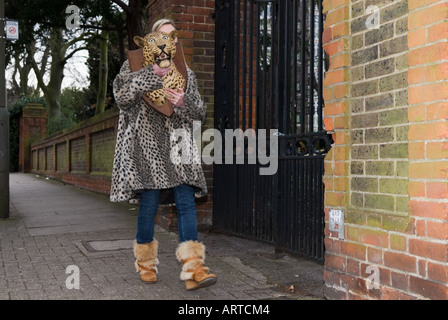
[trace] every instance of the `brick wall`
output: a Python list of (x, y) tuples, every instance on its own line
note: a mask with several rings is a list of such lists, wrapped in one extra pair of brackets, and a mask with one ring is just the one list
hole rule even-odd
[[(149, 14), (148, 31), (156, 21), (163, 18), (173, 19), (179, 32), (179, 38), (182, 44), (187, 65), (195, 72), (198, 82), (198, 88), (203, 98), (207, 105), (207, 111), (206, 120), (202, 131), (214, 127), (214, 65), (215, 25), (212, 19), (215, 8), (215, 0), (149, 0), (148, 12)], [(206, 179), (209, 192), (207, 196), (201, 199), (197, 206), (197, 211), (198, 225), (201, 230), (209, 228), (212, 224), (213, 190), (213, 165), (202, 165)], [(173, 229), (177, 228), (177, 221), (175, 208), (169, 209), (162, 209), (157, 219), (160, 224), (169, 229)]]
[(111, 110), (100, 115), (83, 122), (67, 131), (62, 132), (34, 142), (31, 146), (31, 172), (44, 175), (50, 177), (93, 191), (105, 194), (109, 194), (110, 190), (110, 183), (112, 171), (116, 132), (118, 123), (118, 114), (116, 110)]
[[(447, 124), (448, 70), (445, 65), (448, 54), (447, 31), (448, 1), (386, 0), (324, 0), (325, 25), (324, 46), (331, 63), (325, 79), (324, 87), (326, 130), (334, 130), (334, 148), (327, 156), (325, 165), (326, 249), (324, 277), (327, 297), (337, 299), (448, 299), (448, 210), (447, 203), (448, 167), (446, 148), (448, 135)], [(329, 230), (330, 210), (344, 209), (344, 237), (340, 240), (338, 232)], [(374, 13), (367, 9), (374, 4), (379, 15), (379, 29), (367, 28), (366, 23)], [(379, 286), (371, 288), (369, 280), (379, 274)]]

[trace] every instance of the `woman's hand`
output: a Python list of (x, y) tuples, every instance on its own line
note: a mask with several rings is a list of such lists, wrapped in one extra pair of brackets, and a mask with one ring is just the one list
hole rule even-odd
[(184, 94), (185, 94), (182, 88), (177, 88), (176, 90), (167, 88), (169, 89), (165, 89), (166, 97), (175, 107), (184, 108)]
[(158, 76), (161, 77), (162, 77), (168, 73), (171, 69), (171, 64), (170, 66), (166, 68), (161, 68), (157, 63), (153, 64), (153, 69)]

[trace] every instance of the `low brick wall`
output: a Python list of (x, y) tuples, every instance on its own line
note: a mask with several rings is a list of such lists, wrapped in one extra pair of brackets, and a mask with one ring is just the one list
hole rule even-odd
[(35, 142), (31, 146), (31, 172), (49, 177), (93, 191), (105, 194), (109, 193), (110, 189), (116, 133), (118, 122), (118, 112), (114, 109), (99, 116), (89, 119), (66, 131), (63, 131)]
[[(92, 191), (108, 195), (110, 191), (114, 155), (119, 113), (115, 111), (109, 111), (103, 114), (87, 120), (70, 129), (31, 143), (31, 173), (43, 175), (73, 185)], [(212, 165), (202, 165), (210, 194), (197, 200), (197, 212), (198, 230), (203, 231), (208, 230), (212, 224), (212, 210), (213, 176)], [(177, 231), (177, 216), (176, 207), (160, 207), (156, 220), (161, 226), (171, 231)]]

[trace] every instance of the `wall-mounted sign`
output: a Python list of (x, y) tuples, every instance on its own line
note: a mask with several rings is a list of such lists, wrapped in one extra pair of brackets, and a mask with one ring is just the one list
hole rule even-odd
[(344, 239), (344, 210), (329, 210), (329, 230), (332, 231), (338, 232), (338, 238), (340, 239)]
[(19, 38), (19, 25), (17, 20), (11, 20), (7, 19), (6, 22), (6, 39), (11, 40), (18, 40)]

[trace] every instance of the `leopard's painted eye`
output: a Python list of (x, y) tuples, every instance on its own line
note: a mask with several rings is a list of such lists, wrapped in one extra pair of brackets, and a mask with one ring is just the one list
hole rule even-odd
[(156, 40), (152, 38), (148, 41), (151, 43), (154, 43), (155, 41)]
[(168, 36), (163, 36), (163, 40), (168, 40), (169, 39)]

